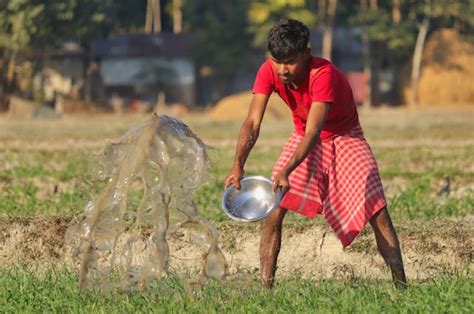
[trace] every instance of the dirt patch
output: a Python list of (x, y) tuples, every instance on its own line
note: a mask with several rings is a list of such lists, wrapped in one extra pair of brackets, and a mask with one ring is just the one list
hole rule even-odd
[[(291, 225), (284, 226), (283, 242), (279, 260), (278, 274), (283, 277), (296, 273), (317, 278), (344, 276), (380, 277), (390, 278), (382, 259), (377, 252), (373, 235), (370, 228), (366, 229), (348, 249), (344, 250), (337, 239), (324, 223), (319, 221), (312, 226), (302, 227)], [(464, 267), (474, 270), (472, 261), (473, 255), (473, 228), (474, 217), (468, 217), (461, 220), (443, 220), (432, 222), (411, 222), (397, 226), (402, 246), (408, 278), (429, 278), (446, 270)], [(71, 249), (64, 244), (65, 230), (77, 221), (70, 217), (48, 217), (18, 218), (0, 217), (0, 267), (6, 268), (21, 264), (37, 269), (45, 269), (57, 266), (72, 266)], [(229, 264), (231, 274), (243, 270), (249, 272), (257, 272), (259, 267), (259, 224), (245, 224), (227, 223), (219, 226), (223, 251)], [(171, 256), (171, 269), (181, 272), (197, 268), (201, 262), (201, 253), (198, 247), (192, 245), (183, 234), (178, 233), (169, 237)]]
[(46, 266), (46, 267), (61, 263), (64, 257), (66, 249), (64, 245), (64, 235), (69, 225), (76, 222), (70, 217), (54, 217), (14, 218), (0, 217), (0, 265), (4, 266), (17, 263), (26, 265), (31, 264), (37, 264)]
[[(246, 117), (253, 94), (250, 92), (244, 92), (236, 94), (224, 98), (216, 104), (216, 106), (209, 112), (209, 116), (215, 120), (238, 120), (242, 121)], [(267, 106), (266, 115), (267, 117), (280, 118), (286, 118), (291, 117), (291, 112), (287, 105), (278, 97), (278, 95), (273, 94), (270, 98)]]
[[(471, 105), (474, 98), (474, 89), (471, 79), (474, 75), (474, 45), (465, 40), (454, 29), (442, 29), (435, 32), (431, 35), (426, 43), (422, 58), (422, 65), (419, 86), (419, 104), (429, 106), (446, 104), (453, 105)], [(403, 94), (406, 101), (410, 99), (411, 90), (409, 84), (408, 70), (404, 82), (406, 86), (404, 89)]]

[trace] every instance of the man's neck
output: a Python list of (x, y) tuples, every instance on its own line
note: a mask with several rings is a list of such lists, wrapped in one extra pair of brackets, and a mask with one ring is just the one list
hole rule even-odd
[(296, 80), (295, 81), (290, 83), (289, 86), (291, 88), (296, 90), (299, 89), (304, 82), (308, 76), (311, 70), (311, 58), (309, 58), (306, 64), (304, 74)]

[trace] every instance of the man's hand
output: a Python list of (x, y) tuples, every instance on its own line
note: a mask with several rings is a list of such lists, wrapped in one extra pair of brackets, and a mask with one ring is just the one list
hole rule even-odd
[(280, 186), (285, 189), (284, 194), (289, 189), (288, 178), (289, 174), (300, 165), (301, 162), (306, 158), (309, 153), (318, 143), (320, 132), (325, 122), (329, 109), (330, 103), (320, 102), (314, 102), (311, 107), (309, 112), (304, 136), (300, 143), (297, 146), (295, 150), (282, 170), (282, 173), (277, 175), (274, 179), (276, 187)]
[(244, 170), (240, 167), (238, 166), (234, 166), (231, 170), (225, 182), (225, 184), (224, 186), (226, 190), (232, 183), (234, 185), (236, 189), (240, 190), (241, 186), (240, 181), (243, 177), (244, 175)]
[(273, 179), (272, 189), (275, 193), (278, 188), (281, 188), (282, 192), (282, 195), (285, 195), (288, 191), (290, 188), (290, 186), (288, 178), (288, 173), (287, 175), (284, 171), (280, 171)]

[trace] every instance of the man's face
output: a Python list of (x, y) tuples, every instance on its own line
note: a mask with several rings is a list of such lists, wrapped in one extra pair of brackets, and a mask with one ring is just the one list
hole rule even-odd
[(308, 49), (307, 51), (297, 53), (297, 54), (286, 59), (277, 59), (270, 55), (274, 69), (282, 83), (286, 84), (290, 84), (295, 83), (297, 84), (302, 82), (305, 74), (307, 73), (308, 68), (308, 62), (310, 53)]

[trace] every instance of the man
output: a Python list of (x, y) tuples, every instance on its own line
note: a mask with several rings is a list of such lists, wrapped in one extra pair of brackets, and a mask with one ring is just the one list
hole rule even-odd
[(284, 195), (279, 207), (262, 221), (260, 250), (261, 274), (262, 283), (267, 287), (273, 286), (278, 254), (280, 249), (282, 222), (288, 209), (309, 217), (314, 217), (319, 214), (323, 215), (345, 247), (349, 245), (369, 221), (374, 230), (378, 249), (391, 270), (393, 279), (397, 286), (406, 286), (406, 279), (398, 239), (386, 207), (386, 202), (375, 159), (363, 135), (351, 89), (344, 75), (327, 60), (311, 56), (311, 51), (308, 47), (309, 29), (299, 21), (285, 18), (274, 25), (268, 34), (267, 43), (269, 58), (260, 68), (257, 73), (248, 115), (241, 128), (237, 144), (234, 164), (225, 183), (226, 188), (232, 184), (240, 190), (240, 180), (243, 176), (245, 162), (258, 137), (260, 127), (269, 97), (275, 91), (291, 109), (295, 128), (272, 172), (273, 189), (282, 188)]

